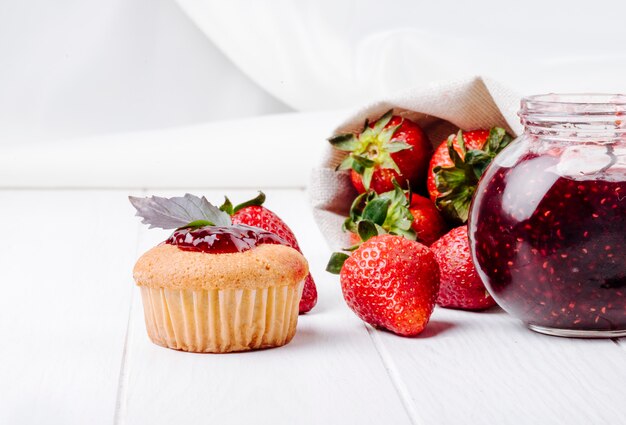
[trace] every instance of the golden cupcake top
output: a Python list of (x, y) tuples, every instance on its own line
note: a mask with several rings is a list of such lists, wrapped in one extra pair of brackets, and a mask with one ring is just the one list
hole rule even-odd
[(234, 253), (210, 254), (197, 251), (185, 251), (173, 245), (161, 244), (151, 249), (139, 258), (135, 266), (133, 276), (138, 286), (159, 287), (171, 289), (258, 288), (272, 286), (295, 285), (301, 282), (308, 275), (308, 265), (303, 256), (294, 249), (286, 246), (273, 244), (263, 244), (247, 251)]

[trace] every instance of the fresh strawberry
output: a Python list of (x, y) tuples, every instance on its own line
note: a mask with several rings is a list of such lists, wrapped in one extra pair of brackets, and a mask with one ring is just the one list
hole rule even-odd
[(370, 124), (367, 120), (361, 132), (356, 134), (352, 133), (342, 134), (330, 138), (329, 142), (337, 149), (350, 153), (336, 169), (341, 170), (351, 170), (351, 180), (356, 190), (360, 193), (365, 192), (371, 188), (377, 193), (383, 193), (394, 189), (392, 182), (395, 178), (404, 189), (410, 185), (418, 188), (426, 175), (429, 159), (432, 153), (432, 146), (422, 129), (414, 121), (395, 115), (391, 109), (375, 122)]
[[(251, 200), (234, 207), (227, 197), (225, 202), (219, 209), (231, 215), (232, 224), (244, 224), (260, 228), (273, 233), (282, 238), (291, 247), (301, 252), (300, 248), (294, 234), (285, 222), (274, 213), (261, 205), (265, 202), (265, 195), (261, 191), (258, 196)], [(315, 284), (311, 274), (306, 277), (302, 297), (299, 306), (299, 310), (300, 314), (308, 312), (316, 305), (317, 299), (317, 292)]]
[[(430, 195), (430, 198), (434, 203), (441, 194), (437, 189), (435, 178), (434, 168), (438, 166), (444, 168), (455, 166), (449, 154), (448, 140), (444, 140), (435, 150), (433, 155), (430, 160), (428, 176), (427, 177), (427, 189)], [(474, 131), (462, 132), (463, 139), (466, 149), (482, 149), (489, 135), (489, 130), (472, 130)], [(464, 154), (460, 147), (457, 139), (457, 135), (450, 135), (449, 138), (452, 142), (454, 148), (459, 155), (464, 158)]]
[(429, 199), (416, 194), (412, 194), (409, 210), (413, 218), (412, 228), (416, 233), (416, 240), (428, 246), (429, 246), (441, 237), (445, 233), (448, 228), (439, 211), (433, 203)]
[(446, 225), (433, 203), (428, 199), (416, 194), (407, 193), (394, 181), (395, 190), (378, 195), (372, 191), (359, 195), (352, 204), (349, 217), (344, 221), (343, 229), (358, 237), (350, 237), (355, 246), (360, 242), (358, 226), (362, 221), (368, 221), (378, 229), (377, 233), (388, 233), (397, 235), (429, 245), (446, 232)]
[(495, 127), (490, 130), (476, 130), (465, 132), (459, 131), (457, 135), (452, 135), (437, 148), (430, 161), (427, 182), (427, 186), (431, 199), (442, 212), (445, 218), (454, 223), (461, 224), (466, 222), (471, 201), (480, 177), (493, 158), (512, 141), (512, 137), (508, 135), (504, 129)]
[(415, 240), (417, 236), (411, 227), (413, 221), (413, 217), (409, 210), (409, 202), (406, 193), (394, 179), (392, 182), (394, 189), (379, 195), (371, 190), (356, 197), (351, 206), (349, 215), (344, 222), (343, 227), (343, 231), (348, 231), (354, 234), (360, 234), (359, 226), (367, 225), (374, 228), (376, 234), (388, 233), (403, 236), (408, 239)]
[(432, 252), (420, 243), (398, 236), (383, 234), (369, 238), (348, 257), (345, 253), (335, 253), (331, 258), (327, 270), (334, 273), (339, 273), (343, 295), (348, 306), (364, 321), (376, 327), (387, 329), (399, 335), (410, 336), (419, 334), (427, 324), (434, 308), (439, 286), (439, 268)]
[(433, 244), (431, 248), (439, 265), (441, 273), (441, 283), (437, 303), (442, 307), (472, 310), (480, 310), (496, 305), (495, 301), (487, 291), (474, 266), (471, 257), (468, 239), (467, 226), (461, 226), (452, 230)]
[(349, 237), (350, 245), (353, 246), (360, 244), (362, 241), (358, 233), (355, 233), (349, 232)]

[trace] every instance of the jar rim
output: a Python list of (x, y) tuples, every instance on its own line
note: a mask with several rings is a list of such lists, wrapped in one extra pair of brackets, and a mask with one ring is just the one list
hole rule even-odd
[(556, 113), (577, 116), (581, 115), (585, 116), (594, 115), (612, 115), (619, 114), (626, 111), (626, 95), (622, 94), (590, 93), (549, 93), (529, 96), (521, 98), (521, 108), (518, 115), (536, 114), (545, 115)]
[(623, 138), (626, 134), (626, 95), (616, 94), (585, 93), (581, 94), (561, 94), (551, 93), (524, 97), (521, 101), (521, 107), (518, 113), (521, 122), (524, 126), (525, 132), (561, 140), (579, 140), (591, 138), (598, 140), (614, 140), (618, 138)]

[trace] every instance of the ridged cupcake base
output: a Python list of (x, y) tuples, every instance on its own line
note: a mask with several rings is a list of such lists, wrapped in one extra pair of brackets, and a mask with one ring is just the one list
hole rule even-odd
[(160, 288), (141, 287), (145, 319), (148, 335), (153, 342), (164, 347), (191, 352), (219, 353), (243, 351), (281, 346), (289, 342), (295, 334), (298, 316), (298, 309), (304, 282), (297, 285), (272, 287), (256, 289), (235, 289), (179, 290)]

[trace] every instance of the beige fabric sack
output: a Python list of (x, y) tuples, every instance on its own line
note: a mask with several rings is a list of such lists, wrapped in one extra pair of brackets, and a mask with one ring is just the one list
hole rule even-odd
[[(478, 77), (470, 79), (434, 85), (418, 90), (410, 90), (373, 103), (358, 111), (341, 124), (329, 135), (360, 130), (366, 118), (377, 118), (390, 109), (394, 108), (394, 113), (416, 121), (426, 133), (435, 146), (459, 129), (468, 130), (498, 126), (505, 128), (509, 133), (515, 135), (520, 134), (521, 128), (517, 114), (519, 107), (520, 96), (492, 80)], [(312, 170), (309, 192), (315, 219), (330, 247), (334, 250), (349, 246), (348, 235), (341, 230), (342, 224), (356, 195), (349, 178), (349, 170), (338, 172), (334, 170), (346, 154), (332, 148), (328, 142), (321, 140), (327, 147), (318, 167)]]

